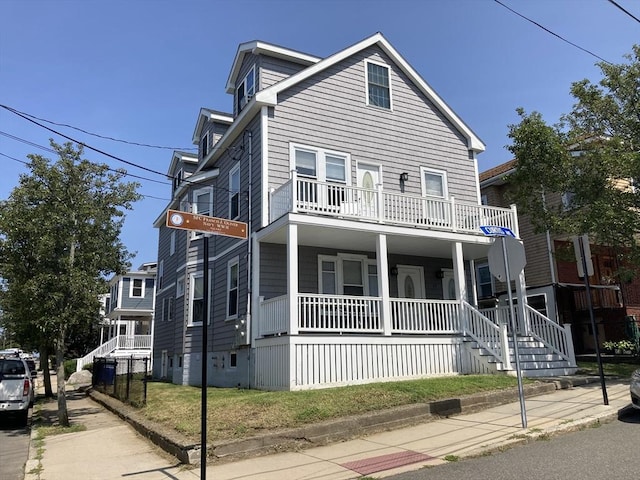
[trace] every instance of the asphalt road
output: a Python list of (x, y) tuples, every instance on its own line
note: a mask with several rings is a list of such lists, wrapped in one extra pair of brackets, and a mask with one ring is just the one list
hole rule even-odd
[(24, 475), (24, 466), (28, 458), (30, 435), (30, 426), (21, 425), (21, 421), (14, 417), (1, 416), (0, 419), (0, 479), (5, 480), (22, 480)]
[(390, 477), (395, 480), (427, 480), (431, 479), (446, 480), (474, 479), (511, 480), (519, 479), (536, 480), (601, 479), (634, 480), (640, 479), (640, 411), (627, 407), (620, 412), (617, 420), (584, 430), (556, 435), (547, 440), (537, 440), (527, 444), (516, 446), (506, 451), (482, 457), (467, 459)]

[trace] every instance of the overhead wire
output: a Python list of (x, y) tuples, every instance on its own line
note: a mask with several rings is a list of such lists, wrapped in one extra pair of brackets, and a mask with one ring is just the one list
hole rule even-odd
[(510, 11), (516, 15), (533, 24), (550, 34), (580, 50), (608, 64), (612, 63), (589, 50), (582, 47), (570, 41), (558, 34), (545, 27), (539, 23), (516, 11), (503, 3), (499, 0), (495, 0), (493, 1)]
[[(103, 135), (88, 131), (84, 129), (67, 124), (61, 123), (35, 116), (35, 115), (20, 111), (12, 108), (11, 110), (33, 119), (41, 121), (50, 124), (70, 128), (92, 136), (104, 139), (127, 144), (132, 145), (158, 149), (179, 150), (187, 151), (190, 150), (198, 150), (194, 147), (175, 147), (155, 145), (153, 144), (142, 143), (125, 140)], [(7, 107), (3, 105), (3, 107)]]
[(619, 9), (632, 18), (637, 22), (640, 23), (640, 19), (631, 13), (615, 1), (613, 0), (608, 0), (609, 2)]

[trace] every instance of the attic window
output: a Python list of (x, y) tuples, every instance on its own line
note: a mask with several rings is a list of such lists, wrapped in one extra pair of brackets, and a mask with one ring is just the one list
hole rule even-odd
[(208, 139), (209, 141), (209, 137), (208, 133), (202, 137), (201, 144), (201, 150), (203, 160), (207, 155), (208, 153), (208, 148), (209, 144)]
[(255, 94), (255, 67), (252, 67), (251, 69), (244, 78), (238, 87), (236, 91), (237, 109), (237, 114), (241, 111)]
[(367, 100), (367, 104), (387, 109), (391, 109), (391, 98), (390, 83), (389, 68), (384, 65), (368, 62), (366, 62), (366, 68)]

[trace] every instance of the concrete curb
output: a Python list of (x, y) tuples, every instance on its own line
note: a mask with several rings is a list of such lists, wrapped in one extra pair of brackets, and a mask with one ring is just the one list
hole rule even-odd
[[(519, 396), (517, 387), (506, 390), (470, 395), (464, 397), (404, 406), (376, 412), (323, 422), (299, 428), (284, 430), (240, 440), (217, 442), (208, 445), (208, 452), (209, 463), (230, 461), (285, 451), (293, 451), (322, 445), (429, 421), (437, 418), (479, 411), (489, 407), (518, 401)], [(161, 433), (158, 426), (144, 418), (133, 408), (113, 398), (88, 388), (88, 396), (130, 424), (141, 434), (185, 464), (197, 464), (200, 460), (200, 445), (192, 442), (177, 432)], [(558, 378), (540, 379), (539, 383), (523, 386), (525, 397), (532, 397), (598, 381), (597, 377)]]

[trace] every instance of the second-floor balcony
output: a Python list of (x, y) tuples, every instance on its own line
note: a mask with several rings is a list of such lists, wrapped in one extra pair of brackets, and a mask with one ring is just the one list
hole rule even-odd
[(386, 192), (380, 187), (376, 189), (368, 189), (339, 183), (323, 182), (305, 177), (301, 177), (292, 172), (292, 178), (280, 187), (272, 192), (270, 198), (270, 222), (274, 221), (287, 213), (307, 213), (394, 225), (482, 235), (480, 225), (496, 225), (506, 227), (517, 233), (517, 217), (515, 207), (509, 208), (493, 207), (466, 202), (458, 202), (452, 197), (447, 199), (398, 193)]

